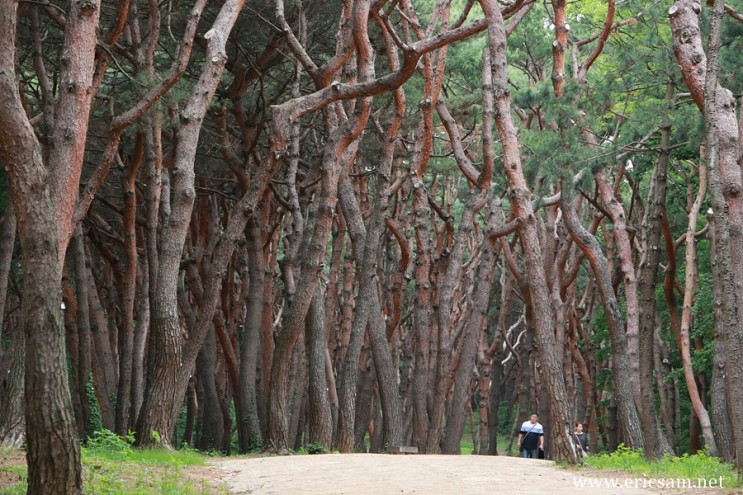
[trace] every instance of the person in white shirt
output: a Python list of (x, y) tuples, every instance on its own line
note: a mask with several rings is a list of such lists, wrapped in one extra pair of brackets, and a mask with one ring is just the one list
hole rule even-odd
[(540, 450), (544, 451), (544, 433), (542, 425), (537, 421), (539, 416), (535, 413), (531, 413), (530, 421), (523, 422), (519, 433), (518, 446), (521, 457), (528, 458), (538, 458)]

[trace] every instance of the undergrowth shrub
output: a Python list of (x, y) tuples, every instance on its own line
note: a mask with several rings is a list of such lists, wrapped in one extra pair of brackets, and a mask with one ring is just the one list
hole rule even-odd
[(642, 474), (643, 476), (651, 478), (686, 478), (692, 480), (722, 480), (722, 486), (729, 488), (741, 486), (741, 480), (733, 465), (723, 462), (720, 458), (711, 456), (703, 450), (693, 455), (685, 454), (678, 456), (665, 455), (659, 461), (645, 461), (642, 450), (633, 450), (621, 444), (616, 451), (610, 454), (593, 455), (584, 459), (586, 465), (593, 468), (601, 469), (618, 470)]
[[(212, 486), (206, 481), (190, 475), (184, 468), (188, 466), (199, 466), (205, 464), (206, 456), (194, 450), (140, 449), (133, 447), (134, 438), (132, 434), (121, 437), (108, 430), (103, 429), (93, 433), (88, 440), (86, 446), (81, 449), (83, 469), (83, 495), (225, 495), (229, 493), (226, 488)], [(17, 473), (19, 480), (15, 485), (0, 488), (0, 495), (22, 495), (27, 492), (26, 466), (1, 467), (0, 470)]]

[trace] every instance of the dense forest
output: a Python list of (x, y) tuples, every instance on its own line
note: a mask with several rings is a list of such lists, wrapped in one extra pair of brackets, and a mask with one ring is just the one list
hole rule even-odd
[(138, 446), (182, 447), (227, 453), (314, 451), (379, 452), (412, 445), (422, 453), (458, 454), (466, 430), (477, 454), (500, 455), (533, 410), (545, 428), (547, 457), (576, 464), (580, 459), (571, 438), (576, 421), (586, 425), (591, 450), (642, 449), (647, 459), (702, 450), (743, 467), (743, 416), (743, 256), (734, 254), (743, 244), (743, 126), (736, 109), (742, 81), (735, 55), (743, 42), (743, 13), (723, 1), (567, 0), (317, 0), (223, 0), (1, 0), (0, 10), (0, 173), (0, 443), (27, 449), (30, 494), (74, 494), (81, 490), (80, 445), (101, 429), (134, 434)]

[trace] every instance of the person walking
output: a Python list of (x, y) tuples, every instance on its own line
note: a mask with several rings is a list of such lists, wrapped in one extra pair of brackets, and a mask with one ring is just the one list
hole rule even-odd
[(518, 446), (521, 457), (528, 458), (539, 458), (539, 452), (544, 450), (544, 433), (542, 425), (538, 421), (538, 414), (532, 413), (529, 421), (523, 422), (519, 433)]
[(576, 450), (580, 453), (581, 457), (585, 457), (588, 456), (587, 434), (584, 432), (582, 423), (577, 423), (574, 434), (576, 446)]

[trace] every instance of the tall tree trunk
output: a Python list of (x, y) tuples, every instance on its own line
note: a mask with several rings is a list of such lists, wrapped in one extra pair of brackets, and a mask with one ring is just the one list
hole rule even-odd
[(574, 201), (565, 198), (566, 193), (564, 190), (561, 205), (566, 225), (574, 240), (584, 253), (590, 264), (597, 282), (605, 312), (611, 340), (613, 373), (614, 394), (619, 410), (619, 419), (629, 447), (634, 449), (643, 448), (643, 437), (637, 410), (631, 388), (631, 382), (627, 354), (627, 346), (621, 312), (617, 299), (611, 284), (611, 278), (606, 257), (603, 253), (595, 237), (580, 224), (575, 208)]
[[(658, 459), (665, 453), (672, 453), (668, 441), (661, 441), (665, 434), (661, 431), (656, 412), (655, 387), (653, 375), (654, 367), (654, 342), (656, 303), (655, 291), (658, 278), (657, 273), (661, 251), (660, 246), (661, 224), (666, 196), (671, 124), (664, 124), (661, 128), (661, 152), (654, 168), (647, 200), (647, 209), (643, 220), (644, 230), (642, 237), (642, 255), (638, 270), (638, 287), (640, 303), (639, 320), (640, 324), (639, 339), (639, 371), (640, 391), (638, 412), (640, 416), (645, 441), (643, 453), (646, 459)], [(672, 97), (673, 85), (669, 82), (666, 96), (668, 101)]]
[(625, 329), (619, 331), (625, 331), (627, 343), (627, 362), (630, 381), (633, 397), (639, 398), (641, 392), (640, 387), (639, 354), (639, 313), (638, 286), (634, 267), (632, 250), (624, 208), (615, 196), (614, 189), (609, 183), (604, 173), (597, 173), (596, 178), (597, 189), (604, 205), (610, 215), (612, 224), (612, 236), (615, 242), (619, 264), (624, 283), (626, 308)]
[[(712, 376), (711, 395), (711, 412), (714, 428), (715, 439), (720, 457), (726, 462), (734, 462), (734, 457), (733, 431), (728, 412), (727, 395), (725, 384), (725, 361), (730, 358), (726, 355), (724, 343), (724, 327), (722, 311), (718, 302), (722, 301), (722, 290), (719, 283), (712, 283), (715, 303), (714, 308), (714, 315), (715, 323), (714, 330)], [(714, 217), (708, 213), (708, 219), (710, 227), (709, 236), (711, 245), (712, 263), (711, 262), (713, 280), (720, 280), (721, 276), (718, 272), (716, 237)]]
[[(503, 224), (502, 212), (498, 201), (493, 201), (490, 206), (487, 229), (488, 235), (487, 247), (478, 265), (474, 279), (475, 293), (473, 309), (465, 326), (459, 368), (454, 381), (454, 391), (450, 401), (450, 407), (443, 447), (445, 453), (459, 453), (459, 446), (464, 430), (465, 411), (470, 410), (469, 402), (472, 366), (474, 366), (480, 330), (484, 326), (494, 276), (495, 252), (495, 230)], [(482, 145), (484, 161), (483, 169), (477, 181), (480, 191), (476, 194), (472, 185), (460, 222), (450, 255), (437, 310), (441, 338), (450, 341), (440, 345), (439, 360), (443, 354), (451, 353), (451, 328), (455, 326), (452, 315), (455, 280), (461, 279), (461, 261), (467, 236), (473, 227), (474, 217), (488, 200), (494, 163), (493, 136), (494, 101), (490, 91), (492, 74), (487, 63), (489, 57), (484, 55), (482, 77), (483, 99), (483, 130)], [(464, 152), (458, 128), (441, 101), (437, 107), (449, 135), (458, 165), (466, 176), (474, 167)], [(437, 378), (437, 388), (444, 379), (448, 385), (450, 372), (447, 359), (439, 363), (439, 372)], [(440, 371), (443, 364), (447, 364), (446, 374)], [(438, 436), (429, 435), (429, 441), (436, 440)], [(448, 335), (444, 332), (444, 328), (449, 328)], [(434, 418), (438, 417), (434, 407)]]
[(318, 286), (308, 312), (306, 340), (307, 360), (309, 368), (308, 401), (309, 426), (308, 431), (308, 444), (321, 444), (325, 451), (330, 451), (332, 440), (332, 420), (325, 369), (325, 358), (327, 346), (324, 317), (325, 313), (323, 293), (322, 288)]
[(85, 150), (91, 104), (94, 90), (93, 71), (96, 52), (97, 30), (100, 11), (100, 2), (96, 0), (89, 0), (72, 4), (66, 19), (64, 44), (61, 55), (62, 67), (60, 82), (65, 91), (60, 91), (54, 110), (54, 123), (49, 150), (48, 162), (53, 172), (50, 177), (52, 200), (55, 206), (58, 237), (60, 245), (58, 253), (61, 266), (75, 228), (73, 216), (76, 206)]
[(89, 300), (88, 304), (90, 312), (89, 316), (93, 346), (95, 353), (94, 365), (95, 369), (94, 379), (96, 396), (101, 410), (101, 414), (104, 427), (112, 431), (115, 426), (115, 413), (109, 397), (115, 396), (117, 380), (116, 365), (109, 338), (109, 323), (99, 297), (90, 265), (87, 269), (88, 296)]
[(124, 205), (123, 222), (125, 259), (126, 265), (124, 279), (124, 292), (122, 296), (122, 317), (120, 333), (119, 381), (117, 395), (115, 432), (120, 435), (124, 435), (128, 432), (131, 403), (132, 370), (134, 349), (134, 317), (138, 261), (136, 227), (137, 203), (135, 182), (144, 151), (143, 137), (140, 132), (137, 137), (135, 152), (124, 182)]
[(661, 326), (660, 319), (656, 314), (656, 328), (654, 332), (654, 339), (655, 345), (654, 352), (656, 385), (658, 389), (660, 402), (660, 415), (667, 433), (669, 440), (674, 440), (676, 428), (675, 399), (674, 390), (675, 384), (675, 380), (669, 380), (669, 375), (671, 370), (670, 361), (670, 352), (667, 344), (660, 335)]
[(217, 359), (215, 333), (212, 327), (208, 333), (197, 359), (197, 373), (198, 379), (204, 390), (203, 398), (200, 402), (200, 407), (203, 411), (203, 420), (200, 438), (197, 444), (197, 448), (206, 451), (220, 451), (223, 429), (221, 409), (216, 387), (216, 375)]
[(181, 444), (183, 446), (195, 447), (193, 440), (194, 428), (196, 420), (196, 416), (198, 415), (198, 401), (196, 389), (194, 382), (196, 380), (190, 380), (186, 395), (186, 419), (184, 427), (184, 432)]
[[(453, 392), (450, 402), (450, 411), (447, 417), (446, 430), (441, 451), (446, 454), (459, 454), (461, 439), (464, 433), (465, 419), (465, 414), (470, 397), (472, 377), (472, 368), (475, 362), (480, 331), (487, 318), (487, 310), (495, 273), (495, 263), (497, 259), (496, 239), (490, 236), (485, 242), (480, 260), (478, 265), (473, 288), (474, 298), (472, 305), (472, 310), (464, 328), (464, 341), (460, 364), (455, 377)], [(490, 217), (487, 230), (492, 231), (503, 222), (499, 201), (493, 201), (489, 208)], [(498, 395), (498, 390), (494, 390), (493, 394)]]
[[(15, 75), (17, 1), (8, 1), (0, 4), (0, 30), (5, 34), (0, 42), (0, 98), (4, 103), (0, 109), (0, 157), (6, 168), (11, 199), (14, 203), (24, 271), (24, 289), (21, 313), (26, 348), (25, 367), (25, 393), (28, 476), (28, 494), (68, 495), (81, 493), (82, 486), (79, 441), (76, 434), (70, 394), (65, 352), (65, 333), (60, 306), (62, 299), (59, 237), (55, 218), (56, 206), (52, 199), (49, 172), (42, 159), (42, 150), (23, 108)], [(80, 15), (91, 16), (79, 10), (81, 4), (77, 4), (67, 18), (69, 25), (75, 24)], [(94, 5), (85, 4), (88, 9), (98, 10)]]
[[(78, 327), (77, 320), (78, 316), (77, 297), (71, 284), (67, 274), (68, 268), (65, 268), (65, 274), (62, 281), (63, 291), (63, 303), (65, 306), (63, 313), (63, 318), (66, 332), (67, 342), (67, 354), (69, 355), (71, 382), (71, 397), (78, 437), (82, 438), (84, 434), (84, 425), (82, 409), (81, 391), (78, 385), (80, 381), (79, 372), (79, 350)], [(74, 263), (74, 259), (72, 255), (68, 259), (69, 264)]]
[(2, 332), (5, 315), (5, 306), (7, 298), (9, 279), (14, 251), (14, 247), (16, 236), (16, 218), (13, 206), (12, 201), (8, 201), (6, 205), (4, 214), (0, 219), (0, 335)]
[(533, 308), (536, 336), (549, 399), (549, 408), (552, 420), (553, 455), (555, 459), (575, 463), (579, 462), (572, 436), (572, 418), (560, 362), (555, 355), (554, 311), (551, 305), (544, 269), (544, 259), (541, 252), (536, 215), (531, 204), (531, 195), (525, 180), (522, 167), (516, 128), (511, 117), (510, 91), (507, 78), (506, 45), (506, 34), (499, 6), (492, 0), (480, 0), (488, 25), (488, 43), (495, 101), (495, 121), (504, 151), (504, 167), (511, 189), (512, 212), (521, 222), (519, 236), (523, 248), (526, 271)]
[[(21, 448), (25, 441), (25, 420), (23, 407), (24, 401), (24, 363), (25, 359), (24, 338), (22, 330), (17, 329), (11, 335), (5, 330), (5, 308), (16, 234), (16, 220), (12, 201), (7, 201), (4, 214), (0, 220), (0, 335), (6, 338), (10, 336), (10, 344), (8, 349), (3, 349), (0, 353), (0, 369), (9, 371), (0, 380), (0, 384), (2, 391), (0, 398), (0, 443), (4, 448), (15, 449)], [(9, 322), (6, 329), (12, 329)]]
[(709, 415), (696, 382), (691, 360), (690, 337), (692, 318), (692, 308), (696, 283), (698, 278), (698, 270), (696, 260), (696, 227), (697, 219), (706, 191), (706, 167), (702, 164), (699, 168), (699, 183), (697, 196), (688, 213), (688, 225), (686, 235), (686, 259), (684, 297), (680, 329), (681, 353), (683, 370), (693, 410), (699, 422), (705, 442), (711, 456), (717, 456), (717, 448)]
[(269, 395), (268, 427), (266, 448), (270, 451), (284, 452), (290, 447), (286, 422), (288, 418), (286, 406), (288, 387), (288, 373), (293, 349), (304, 326), (304, 321), (318, 282), (318, 272), (324, 258), (327, 239), (332, 223), (332, 214), (335, 210), (337, 182), (339, 175), (337, 159), (350, 141), (342, 138), (347, 129), (338, 129), (326, 146), (322, 167), (321, 192), (316, 195), (310, 222), (314, 222), (313, 231), (307, 233), (306, 246), (299, 259), (300, 272), (297, 286), (302, 288), (294, 297), (286, 314), (283, 327), (276, 336)]
[[(241, 403), (242, 418), (238, 418), (238, 437), (240, 452), (245, 453), (260, 446), (262, 441), (260, 425), (258, 414), (258, 400), (256, 386), (258, 355), (260, 344), (262, 296), (263, 292), (265, 265), (262, 249), (262, 240), (258, 224), (254, 220), (249, 222), (246, 232), (247, 242), (247, 265), (246, 269), (249, 280), (249, 287), (245, 298), (246, 310), (246, 316), (243, 328), (243, 341), (240, 360), (240, 394), (238, 399)], [(241, 275), (246, 276), (244, 270)]]
[(288, 378), (288, 416), (287, 421), (288, 425), (287, 434), (290, 442), (288, 447), (294, 450), (298, 450), (304, 446), (302, 441), (307, 439), (304, 435), (306, 399), (307, 395), (307, 366), (304, 335), (300, 335), (293, 351), (291, 371)]
[[(385, 135), (384, 149), (378, 171), (378, 194), (368, 225), (364, 226), (347, 174), (342, 177), (339, 192), (340, 203), (353, 244), (353, 253), (359, 273), (359, 291), (356, 308), (353, 315), (347, 349), (341, 365), (338, 381), (338, 420), (336, 446), (342, 452), (350, 452), (354, 444), (354, 424), (356, 401), (357, 376), (361, 349), (368, 323), (374, 326), (376, 348), (380, 358), (385, 359), (380, 353), (389, 353), (389, 347), (379, 334), (386, 336), (386, 326), (376, 318), (370, 322), (369, 312), (379, 311), (378, 319), (382, 316), (377, 291), (376, 269), (378, 258), (378, 246), (384, 229), (389, 192), (387, 188), (390, 181), (395, 148), (398, 138), (397, 134), (405, 111), (405, 101), (402, 89), (397, 89), (393, 92), (395, 112)], [(386, 388), (384, 394), (389, 396), (387, 402), (392, 417), (384, 418), (385, 424), (396, 429), (393, 435), (401, 435), (394, 439), (395, 445), (402, 441), (402, 424), (399, 417), (402, 413), (402, 407), (399, 402), (396, 379), (393, 384), (387, 379), (383, 379)], [(396, 52), (390, 38), (385, 37), (392, 70), (397, 68)], [(351, 279), (351, 275), (344, 270), (343, 290)], [(384, 370), (388, 377), (391, 370)], [(346, 294), (346, 299), (349, 304), (350, 297)]]
[[(724, 2), (715, 0), (708, 46), (708, 55), (704, 52), (699, 24), (700, 5), (689, 0), (678, 0), (669, 11), (675, 55), (686, 83), (696, 104), (704, 113), (706, 133), (706, 155), (708, 167), (710, 196), (715, 222), (717, 258), (723, 297), (722, 301), (726, 355), (731, 356), (743, 355), (743, 325), (738, 314), (740, 310), (740, 296), (743, 292), (743, 256), (733, 256), (733, 247), (743, 245), (743, 197), (740, 193), (743, 186), (738, 158), (740, 150), (739, 130), (735, 108), (735, 100), (731, 92), (718, 85), (720, 35), (722, 18), (724, 14)], [(728, 406), (731, 422), (739, 425), (743, 420), (743, 359), (727, 359), (725, 373), (728, 396)], [(739, 430), (733, 430), (736, 464), (739, 469), (743, 469), (743, 433)]]
[(77, 303), (78, 358), (77, 369), (78, 381), (76, 385), (80, 394), (83, 431), (84, 435), (89, 433), (91, 411), (87, 393), (87, 387), (90, 380), (90, 374), (92, 370), (92, 355), (90, 318), (88, 289), (89, 285), (88, 276), (89, 272), (82, 227), (78, 226), (73, 235), (71, 247), (75, 250), (73, 258)]
[(337, 445), (343, 451), (350, 449), (352, 436), (362, 425), (353, 426), (356, 406), (354, 398), (357, 378), (357, 369), (365, 332), (368, 328), (380, 391), (383, 413), (385, 443), (390, 446), (398, 446), (402, 441), (402, 409), (397, 388), (397, 376), (386, 334), (386, 329), (379, 300), (377, 285), (377, 262), (387, 200), (386, 189), (391, 168), (398, 119), (392, 127), (395, 134), (389, 134), (380, 172), (379, 186), (381, 191), (373, 208), (371, 218), (365, 226), (348, 177), (345, 173), (339, 188), (340, 202), (354, 246), (354, 258), (359, 271), (359, 292), (355, 307), (349, 344), (343, 363), (339, 392), (339, 421)]
[(441, 424), (437, 423), (430, 417), (429, 400), (431, 389), (435, 384), (430, 382), (429, 372), (436, 364), (432, 360), (437, 347), (431, 345), (436, 342), (437, 329), (435, 327), (436, 321), (433, 314), (434, 297), (432, 257), (433, 251), (430, 240), (428, 193), (424, 181), (424, 175), (433, 147), (433, 120), (435, 106), (442, 86), (445, 60), (445, 53), (425, 54), (422, 60), (423, 76), (423, 99), (419, 104), (420, 116), (416, 133), (417, 137), (410, 166), (412, 173), (412, 194), (413, 221), (416, 250), (414, 277), (415, 281), (415, 296), (413, 312), (414, 320), (415, 372), (413, 378), (413, 443), (421, 453), (427, 453), (430, 446), (438, 450), (438, 445), (432, 444), (428, 441), (429, 432), (440, 430)]
[(353, 451), (359, 453), (365, 453), (369, 451), (366, 441), (366, 437), (370, 430), (370, 425), (373, 419), (374, 397), (374, 374), (375, 372), (372, 360), (367, 358), (368, 352), (362, 352), (361, 360), (362, 364), (358, 373), (360, 377), (357, 381), (355, 396), (357, 396), (354, 414)]
[(139, 283), (139, 288), (137, 308), (137, 322), (135, 330), (132, 358), (131, 409), (129, 415), (129, 430), (133, 431), (136, 425), (144, 395), (144, 368), (146, 344), (150, 322), (149, 289), (149, 261), (147, 256), (142, 258), (138, 277)]
[(398, 376), (396, 358), (392, 353), (386, 337), (386, 327), (383, 314), (379, 302), (378, 296), (375, 291), (372, 297), (372, 310), (369, 320), (369, 335), (379, 388), (380, 401), (383, 417), (383, 443), (387, 448), (402, 445), (403, 430), (402, 405), (398, 390)]
[[(193, 361), (183, 359), (183, 348), (176, 296), (180, 262), (188, 230), (195, 197), (194, 182), (194, 163), (202, 122), (221, 77), (227, 59), (225, 44), (245, 0), (228, 0), (222, 6), (208, 34), (206, 52), (207, 63), (182, 114), (184, 124), (180, 129), (173, 170), (173, 196), (171, 214), (162, 233), (157, 280), (151, 307), (152, 323), (148, 353), (147, 386), (136, 431), (138, 445), (149, 445), (157, 442), (170, 447), (177, 412), (186, 390)], [(195, 361), (198, 348), (189, 352)], [(210, 323), (212, 314), (202, 318)]]

